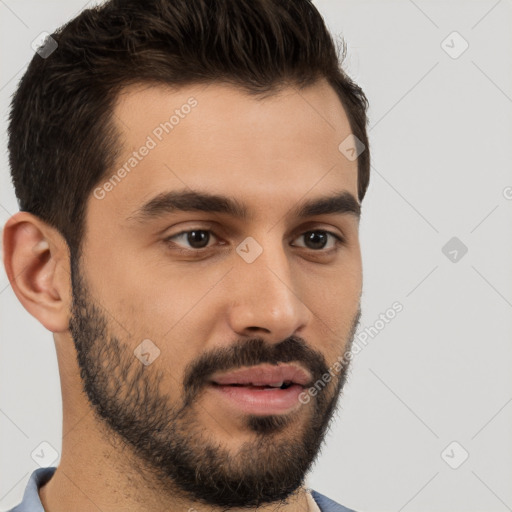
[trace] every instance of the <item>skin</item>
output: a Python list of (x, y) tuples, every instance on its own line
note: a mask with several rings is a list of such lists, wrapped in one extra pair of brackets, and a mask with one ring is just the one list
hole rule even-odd
[[(39, 490), (45, 511), (115, 511), (223, 510), (221, 496), (210, 495), (206, 501), (187, 493), (169, 474), (171, 463), (154, 459), (157, 446), (165, 450), (178, 438), (191, 450), (188, 461), (204, 461), (204, 449), (215, 446), (218, 465), (203, 468), (215, 476), (259, 476), (265, 464), (275, 477), (292, 472), (297, 481), (274, 501), (260, 489), (242, 506), (243, 497), (231, 510), (308, 511), (303, 477), (315, 457), (342, 388), (345, 372), (339, 373), (317, 396), (288, 415), (252, 418), (221, 403), (204, 385), (210, 373), (201, 372), (198, 364), (209, 356), (210, 371), (229, 363), (238, 368), (241, 354), (258, 364), (258, 354), (278, 358), (288, 347), (293, 358), (317, 377), (348, 350), (359, 318), (362, 276), (358, 218), (352, 214), (322, 215), (297, 220), (289, 212), (301, 201), (345, 190), (357, 198), (357, 162), (346, 159), (337, 147), (351, 132), (347, 116), (333, 89), (323, 80), (301, 91), (291, 86), (262, 100), (229, 85), (216, 84), (187, 86), (177, 91), (163, 86), (133, 85), (121, 92), (113, 113), (123, 141), (118, 170), (161, 122), (193, 96), (199, 104), (102, 199), (88, 197), (82, 259), (73, 269), (66, 243), (58, 231), (29, 213), (21, 211), (9, 219), (4, 229), (4, 262), (13, 290), (26, 309), (54, 334), (59, 367), (63, 409), (63, 437), (61, 459), (53, 478)], [(130, 219), (142, 204), (160, 192), (185, 188), (226, 195), (242, 202), (253, 216), (248, 222), (219, 213), (188, 212), (171, 213), (144, 223)], [(198, 257), (186, 236), (174, 238), (174, 248), (162, 240), (188, 229), (211, 230), (208, 252)], [(335, 240), (330, 236), (324, 249), (309, 248), (303, 235), (309, 230), (332, 231), (346, 240), (334, 253)], [(151, 339), (161, 353), (146, 367), (132, 354), (144, 339)], [(250, 265), (234, 249), (250, 235), (264, 250)], [(140, 454), (131, 442), (156, 418), (147, 431), (153, 438), (140, 441)], [(196, 393), (187, 395), (184, 382), (194, 383)], [(91, 404), (96, 392), (104, 408)], [(139, 425), (127, 427), (129, 418), (142, 420)], [(288, 448), (298, 459), (282, 456)], [(145, 417), (143, 403), (153, 408)], [(305, 450), (313, 440), (314, 454)], [(189, 250), (187, 254), (177, 252), (176, 247)]]

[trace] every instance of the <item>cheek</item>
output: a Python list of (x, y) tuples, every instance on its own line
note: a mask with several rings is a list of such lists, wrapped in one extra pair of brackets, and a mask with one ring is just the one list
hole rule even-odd
[(315, 301), (320, 304), (328, 310), (332, 308), (338, 311), (338, 315), (344, 311), (350, 312), (357, 308), (362, 289), (362, 264), (359, 249), (347, 251), (342, 254), (338, 263), (329, 267), (318, 267), (314, 272), (310, 270), (304, 286), (306, 297), (315, 297)]
[(331, 281), (321, 290), (312, 291), (307, 294), (307, 304), (310, 309), (315, 312), (316, 318), (320, 326), (324, 323), (326, 332), (325, 334), (330, 337), (343, 335), (347, 328), (351, 323), (359, 308), (360, 288), (358, 279), (355, 275), (353, 279), (340, 278)]
[(314, 325), (311, 330), (319, 339), (324, 338), (330, 357), (335, 358), (339, 355), (341, 349), (348, 341), (349, 336), (359, 310), (362, 287), (362, 276), (360, 259), (356, 257), (351, 261), (347, 261), (322, 278), (316, 277), (309, 278), (305, 285), (303, 296), (307, 306), (316, 314), (313, 319)]
[[(144, 339), (149, 338), (156, 344), (161, 351), (162, 361), (167, 365), (172, 365), (175, 373), (187, 362), (197, 357), (215, 330), (213, 324), (216, 320), (221, 318), (224, 296), (221, 278), (226, 273), (215, 270), (186, 270), (180, 265), (160, 265), (156, 269), (147, 264), (140, 268), (136, 264), (124, 266), (123, 271), (115, 278), (119, 288), (108, 298), (114, 313), (125, 326), (131, 335), (130, 344), (136, 346)], [(126, 278), (133, 272), (139, 278), (131, 280)], [(122, 336), (127, 339), (126, 331), (121, 331)]]

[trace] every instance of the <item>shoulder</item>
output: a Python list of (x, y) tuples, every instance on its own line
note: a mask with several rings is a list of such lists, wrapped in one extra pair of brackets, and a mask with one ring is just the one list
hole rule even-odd
[(310, 491), (315, 501), (318, 505), (321, 511), (322, 512), (355, 512), (354, 510), (347, 508), (316, 491), (312, 489)]
[(46, 483), (53, 475), (57, 467), (50, 466), (52, 467), (42, 467), (37, 469), (32, 472), (26, 486), (23, 497), (21, 502), (13, 508), (5, 512), (44, 512), (38, 492), (40, 487)]

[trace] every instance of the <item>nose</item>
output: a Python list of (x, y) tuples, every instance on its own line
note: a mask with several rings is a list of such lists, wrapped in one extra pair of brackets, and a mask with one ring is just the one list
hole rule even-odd
[(290, 262), (280, 242), (274, 242), (271, 248), (269, 241), (260, 256), (250, 264), (240, 258), (236, 263), (231, 276), (232, 282), (229, 322), (231, 329), (240, 336), (260, 336), (271, 342), (277, 343), (292, 335), (296, 334), (310, 322), (312, 313), (302, 299), (306, 283), (306, 278), (303, 274), (299, 276), (291, 274)]

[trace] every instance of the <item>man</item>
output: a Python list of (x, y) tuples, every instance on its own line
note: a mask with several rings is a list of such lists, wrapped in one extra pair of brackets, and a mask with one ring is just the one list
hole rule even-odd
[(304, 479), (317, 457), (346, 378), (351, 343), (359, 321), (362, 274), (358, 229), (361, 203), (369, 182), (369, 155), (366, 128), (367, 101), (361, 89), (344, 74), (332, 40), (317, 9), (307, 0), (114, 0), (85, 11), (49, 37), (32, 60), (13, 99), (9, 130), (10, 165), (20, 209), (4, 227), (4, 264), (14, 292), (27, 310), (54, 334), (63, 397), (63, 437), (60, 464), (33, 471), (18, 511), (247, 511), (349, 511), (306, 485)]

